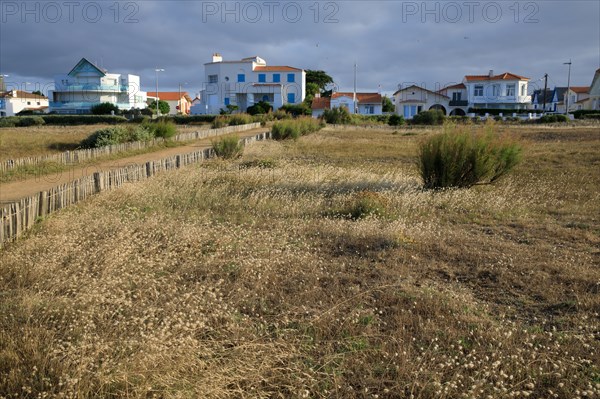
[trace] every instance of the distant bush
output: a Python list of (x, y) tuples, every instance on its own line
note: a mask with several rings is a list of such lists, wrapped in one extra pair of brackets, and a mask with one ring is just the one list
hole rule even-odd
[(470, 124), (472, 123), (472, 119), (470, 117), (466, 116), (457, 115), (454, 115), (452, 116), (447, 117), (448, 122), (449, 121), (458, 124)]
[(325, 122), (331, 124), (347, 124), (351, 123), (352, 119), (348, 110), (344, 107), (336, 107), (324, 110), (322, 117)]
[(217, 140), (212, 140), (212, 145), (216, 155), (219, 157), (226, 159), (232, 159), (237, 158), (241, 156), (243, 151), (243, 147), (238, 136), (234, 135), (235, 136), (229, 136), (223, 137)]
[(267, 102), (263, 101), (261, 101), (249, 107), (248, 107), (246, 112), (250, 115), (267, 114), (272, 111), (273, 107)]
[(522, 150), (518, 144), (505, 140), (501, 140), (491, 132), (473, 134), (468, 131), (453, 131), (447, 130), (443, 133), (431, 137), (420, 144), (418, 158), (421, 176), (425, 187), (432, 189), (452, 187), (469, 187), (479, 183), (492, 183), (510, 171), (520, 160)]
[(217, 116), (213, 115), (175, 115), (168, 118), (177, 124), (195, 124), (212, 123)]
[(391, 114), (388, 120), (388, 124), (391, 126), (399, 126), (404, 124), (405, 122), (404, 117), (400, 115), (396, 114)]
[(597, 110), (577, 110), (573, 112), (573, 114), (575, 119), (596, 119), (595, 117), (591, 118), (586, 118), (586, 116), (591, 114), (593, 115), (598, 114), (599, 111)]
[(21, 127), (40, 126), (46, 124), (43, 118), (39, 116), (12, 116), (10, 117), (4, 117), (0, 118), (0, 127)]
[(286, 104), (279, 108), (279, 110), (281, 110), (295, 117), (306, 116), (308, 116), (312, 115), (312, 111), (309, 105), (305, 104), (306, 103), (302, 103), (300, 104)]
[(105, 102), (92, 106), (91, 109), (91, 113), (94, 115), (118, 115), (120, 111), (118, 107), (114, 104), (109, 102)]
[(569, 122), (570, 120), (566, 115), (562, 114), (546, 114), (548, 115), (544, 115), (540, 118), (538, 120), (539, 123), (554, 123)]
[(445, 117), (444, 113), (440, 110), (426, 110), (428, 111), (423, 111), (412, 117), (411, 124), (432, 125), (440, 125), (444, 123)]
[(582, 116), (583, 119), (594, 119), (599, 120), (600, 118), (600, 113), (590, 113)]
[(55, 114), (51, 115), (45, 115), (41, 116), (47, 125), (81, 125), (104, 124), (114, 124), (125, 123), (129, 120), (123, 116), (101, 115), (62, 115)]
[(213, 121), (211, 127), (214, 129), (218, 128), (222, 128), (228, 126), (228, 118), (225, 116), (217, 116)]
[(540, 110), (516, 109), (512, 109), (490, 108), (469, 108), (468, 111), (469, 113), (473, 113), (477, 115), (483, 116), (486, 114), (494, 116), (499, 115), (501, 112), (504, 116), (511, 115), (511, 117), (513, 113), (518, 114), (526, 114), (535, 112), (540, 113)]
[(300, 118), (280, 121), (275, 123), (272, 128), (272, 138), (276, 140), (280, 140), (292, 138), (293, 139), (297, 139), (301, 136), (305, 135), (323, 128), (319, 121), (310, 117)]
[(144, 126), (129, 125), (127, 126), (118, 126), (97, 130), (81, 142), (80, 146), (83, 148), (97, 148), (105, 146), (137, 141), (148, 141), (153, 139), (154, 135), (149, 129)]

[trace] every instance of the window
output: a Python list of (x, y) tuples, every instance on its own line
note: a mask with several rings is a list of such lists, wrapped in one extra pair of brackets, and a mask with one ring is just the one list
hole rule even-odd
[(41, 105), (41, 103), (39, 102), (37, 102), (37, 105)]
[(231, 105), (230, 104), (230, 98), (227, 98), (227, 96), (224, 100), (224, 102), (225, 106)]
[(29, 101), (28, 100), (27, 105), (31, 105), (31, 102)]
[(514, 97), (515, 95), (515, 84), (508, 84), (506, 88), (506, 95), (510, 97)]
[(287, 102), (290, 103), (295, 103), (295, 93), (288, 93), (287, 98)]
[(483, 85), (477, 85), (475, 86), (474, 87), (474, 96), (477, 97), (482, 97), (483, 95)]
[(208, 78), (208, 83), (218, 83), (218, 75), (209, 75)]
[(492, 86), (492, 95), (493, 97), (497, 97), (500, 96), (500, 86), (496, 84)]
[(417, 114), (417, 106), (413, 105), (404, 105), (403, 109), (404, 113), (404, 118), (408, 119), (413, 117), (413, 116)]
[(292, 83), (295, 82), (295, 74), (291, 73), (289, 74), (287, 74), (287, 81), (288, 83)]
[(240, 84), (241, 83), (245, 82), (245, 74), (238, 74), (237, 76), (237, 80)]
[(262, 101), (267, 102), (269, 102), (269, 96), (267, 95), (263, 95), (262, 100)]
[(258, 77), (258, 82), (261, 83), (265, 83), (266, 81), (266, 74), (259, 74)]
[(365, 106), (365, 113), (368, 114), (374, 114), (374, 106), (370, 105), (372, 106)]
[(453, 92), (452, 96), (452, 100), (455, 101), (460, 101), (461, 99), (461, 92)]
[(280, 74), (276, 73), (278, 74), (273, 74), (273, 82), (275, 83), (279, 83), (280, 81)]

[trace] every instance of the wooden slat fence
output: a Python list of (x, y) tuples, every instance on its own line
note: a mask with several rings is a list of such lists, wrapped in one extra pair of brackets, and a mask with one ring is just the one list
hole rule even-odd
[[(53, 154), (34, 157), (25, 157), (12, 160), (0, 161), (0, 173), (22, 166), (31, 166), (45, 163), (68, 164), (75, 164), (84, 162), (101, 157), (126, 151), (139, 150), (151, 147), (164, 142), (164, 138), (156, 138), (147, 142), (141, 141), (111, 145), (98, 148), (68, 151), (58, 154)], [(231, 126), (215, 129), (208, 129), (185, 133), (180, 134), (172, 138), (173, 141), (189, 141), (218, 136), (225, 134), (244, 131), (254, 129), (260, 127), (260, 123), (252, 123), (243, 125)]]
[[(35, 224), (37, 220), (59, 210), (82, 201), (95, 194), (102, 192), (116, 189), (127, 183), (143, 181), (161, 172), (184, 167), (191, 164), (197, 163), (215, 156), (214, 148), (208, 148), (200, 151), (173, 156), (156, 161), (151, 161), (141, 165), (135, 165), (103, 172), (97, 172), (92, 175), (80, 178), (72, 182), (55, 187), (47, 191), (43, 191), (0, 208), (0, 248), (7, 242), (15, 240)], [(256, 141), (270, 139), (272, 134), (268, 131), (239, 140), (244, 146)]]

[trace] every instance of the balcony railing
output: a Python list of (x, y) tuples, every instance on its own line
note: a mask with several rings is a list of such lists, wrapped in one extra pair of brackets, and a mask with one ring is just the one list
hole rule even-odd
[[(89, 109), (94, 106), (100, 104), (99, 102), (71, 102), (65, 101), (63, 102), (50, 102), (49, 104), (51, 109)], [(130, 109), (133, 105), (129, 103), (114, 103), (121, 109)]]
[(57, 91), (67, 91), (71, 92), (82, 91), (87, 91), (110, 92), (127, 92), (129, 87), (126, 85), (112, 85), (90, 84), (69, 84), (65, 85), (60, 85), (57, 87)]
[(450, 102), (449, 100), (449, 105), (452, 106), (466, 106), (468, 105), (468, 101), (466, 100), (451, 100)]

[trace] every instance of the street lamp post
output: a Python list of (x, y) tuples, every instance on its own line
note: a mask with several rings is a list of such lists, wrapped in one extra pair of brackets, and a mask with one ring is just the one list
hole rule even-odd
[(564, 65), (568, 65), (568, 83), (566, 95), (565, 100), (565, 114), (568, 115), (569, 109), (569, 103), (570, 85), (570, 79), (571, 65), (572, 63), (570, 58), (569, 62), (565, 63), (562, 64)]
[(159, 104), (158, 85), (158, 74), (159, 72), (163, 72), (166, 70), (157, 67), (155, 70), (156, 76), (156, 110), (157, 118), (159, 115)]

